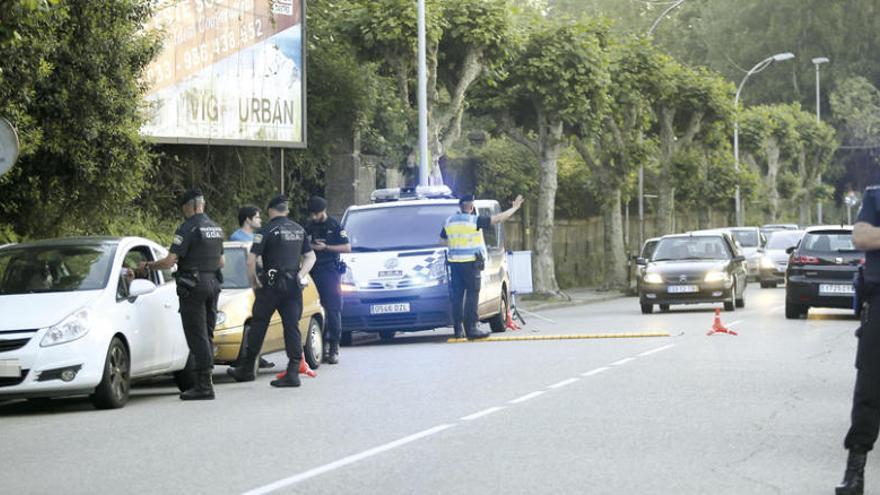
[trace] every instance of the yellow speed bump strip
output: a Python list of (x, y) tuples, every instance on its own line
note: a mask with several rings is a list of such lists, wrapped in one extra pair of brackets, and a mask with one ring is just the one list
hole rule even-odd
[(667, 332), (629, 332), (627, 333), (598, 333), (578, 334), (556, 335), (535, 335), (513, 336), (491, 336), (487, 338), (474, 340), (450, 338), (446, 343), (471, 343), (494, 342), (527, 341), (568, 340), (595, 339), (630, 338), (644, 338), (667, 337), (672, 336)]

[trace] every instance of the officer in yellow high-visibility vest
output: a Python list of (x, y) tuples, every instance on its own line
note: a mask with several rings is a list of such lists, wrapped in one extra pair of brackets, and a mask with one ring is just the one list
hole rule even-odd
[(501, 213), (491, 216), (478, 216), (475, 209), (473, 195), (464, 195), (459, 199), (460, 211), (447, 219), (441, 233), (441, 237), (448, 247), (447, 259), (449, 263), (451, 275), (451, 291), (454, 328), (456, 338), (463, 338), (466, 334), (469, 339), (477, 339), (489, 337), (490, 331), (478, 329), (478, 306), (481, 283), (481, 272), (485, 266), (487, 252), (483, 236), (482, 229), (508, 220), (522, 205), (523, 199), (521, 195), (515, 199), (511, 208)]

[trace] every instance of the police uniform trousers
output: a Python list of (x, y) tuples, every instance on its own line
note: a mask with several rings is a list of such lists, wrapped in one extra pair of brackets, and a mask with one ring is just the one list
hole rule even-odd
[(878, 437), (880, 430), (880, 284), (866, 284), (867, 314), (862, 313), (862, 324), (856, 333), (858, 340), (856, 359), (857, 373), (851, 417), (851, 427), (845, 439), (845, 447), (849, 450), (856, 449), (871, 450)]
[(477, 267), (476, 262), (450, 262), (451, 280), (451, 289), (453, 321), (457, 330), (464, 324), (464, 330), (469, 333), (475, 329), (478, 321), (478, 310), (479, 294), (481, 286), (481, 272)]
[(214, 272), (200, 272), (197, 286), (188, 290), (178, 288), (180, 313), (185, 337), (193, 360), (194, 360), (194, 372), (205, 372), (213, 369), (213, 334), (216, 322), (217, 308), (220, 290), (220, 284)]
[(262, 347), (269, 323), (276, 310), (281, 316), (286, 353), (289, 360), (288, 369), (297, 372), (303, 351), (303, 346), (299, 329), (299, 322), (302, 316), (303, 306), (301, 290), (297, 287), (282, 288), (264, 287), (255, 290), (255, 300), (252, 310), (252, 319), (247, 338), (247, 344), (250, 355), (259, 354)]
[(319, 293), (321, 304), (325, 312), (326, 321), (324, 338), (329, 342), (337, 342), (341, 339), (342, 327), (341, 317), (343, 306), (343, 300), (341, 290), (341, 275), (336, 268), (335, 263), (327, 263), (317, 266), (312, 270), (311, 274)]

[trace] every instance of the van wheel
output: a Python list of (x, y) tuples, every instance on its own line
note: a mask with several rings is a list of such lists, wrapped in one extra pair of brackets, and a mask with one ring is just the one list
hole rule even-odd
[(498, 314), (489, 319), (490, 328), (493, 333), (502, 333), (506, 331), (507, 327), (506, 322), (509, 309), (508, 297), (504, 292), (501, 297), (500, 305)]
[(114, 409), (123, 407), (129, 399), (130, 387), (130, 356), (120, 337), (114, 337), (109, 346), (105, 361), (102, 380), (90, 396), (90, 400), (97, 409)]
[(304, 346), (304, 357), (309, 366), (313, 369), (317, 369), (320, 365), (323, 352), (323, 328), (319, 321), (315, 318), (311, 318), (307, 332), (306, 340)]

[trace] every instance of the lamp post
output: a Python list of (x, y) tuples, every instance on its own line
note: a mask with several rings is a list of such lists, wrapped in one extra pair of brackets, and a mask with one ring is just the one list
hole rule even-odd
[[(812, 59), (812, 63), (815, 65), (816, 77), (816, 116), (817, 124), (821, 123), (820, 102), (820, 65), (831, 61), (826, 57), (818, 57)], [(822, 224), (823, 222), (823, 206), (820, 198), (817, 201), (817, 223)], [(821, 185), (822, 181), (821, 172), (817, 176), (817, 184)]]
[(425, 0), (418, 0), (417, 9), (418, 23), (417, 27), (418, 31), (418, 89), (417, 93), (418, 111), (419, 137), (419, 185), (428, 185), (428, 177), (429, 173), (428, 158), (427, 100), (426, 37), (425, 14)]
[[(638, 187), (639, 191), (638, 196), (639, 233), (638, 246), (640, 250), (645, 238), (644, 205), (645, 194), (644, 193), (644, 162), (639, 166), (638, 181)], [(673, 10), (682, 5), (687, 0), (678, 0), (666, 9), (656, 18), (648, 32), (648, 36), (652, 36), (660, 22)]]
[[(796, 56), (788, 52), (777, 54), (767, 58), (758, 63), (751, 69), (747, 72), (737, 89), (735, 97), (735, 110), (739, 112), (739, 102), (742, 89), (744, 85), (753, 74), (756, 74), (764, 70), (774, 62), (780, 62), (792, 59)], [(738, 115), (735, 116), (734, 139), (735, 171), (739, 172), (739, 130)], [(737, 226), (743, 226), (740, 190), (738, 183), (735, 192), (735, 213)]]

